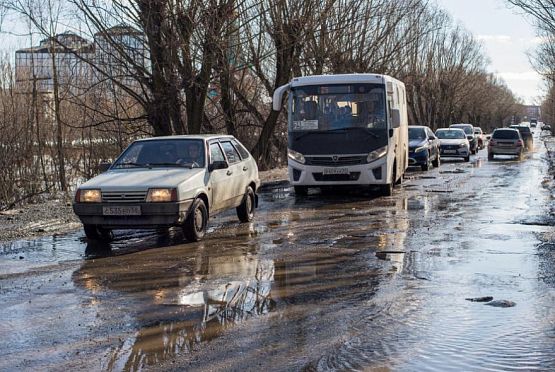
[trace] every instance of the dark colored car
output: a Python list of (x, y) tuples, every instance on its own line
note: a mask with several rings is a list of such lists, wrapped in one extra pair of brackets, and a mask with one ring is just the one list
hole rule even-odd
[(525, 125), (511, 125), (510, 128), (516, 129), (520, 132), (523, 142), (524, 142), (525, 150), (529, 151), (529, 150), (533, 149), (533, 135), (529, 126)]
[(455, 128), (462, 129), (465, 133), (469, 142), (471, 154), (476, 154), (478, 150), (478, 140), (474, 133), (474, 128), (472, 124), (453, 124), (449, 126), (451, 127), (449, 128)]
[(426, 126), (409, 126), (409, 165), (414, 166), (420, 166), (426, 172), (431, 166), (438, 167), (440, 163), (439, 141), (430, 128)]
[(522, 159), (524, 147), (523, 141), (519, 131), (514, 128), (500, 128), (494, 130), (494, 131), (488, 145), (488, 160), (493, 160), (495, 155), (510, 155), (517, 156), (518, 159)]

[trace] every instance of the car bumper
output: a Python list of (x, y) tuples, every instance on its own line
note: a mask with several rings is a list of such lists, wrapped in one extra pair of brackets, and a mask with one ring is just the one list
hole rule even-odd
[(468, 148), (449, 149), (441, 148), (440, 149), (440, 153), (441, 157), (466, 157), (470, 155), (470, 152)]
[(491, 147), (491, 145), (488, 149), (488, 153), (496, 155), (519, 155), (522, 151), (522, 147), (513, 147), (509, 148), (501, 147)]
[[(115, 229), (138, 228), (154, 228), (168, 226), (174, 226), (182, 224), (185, 220), (194, 201), (191, 199), (186, 201), (163, 203), (77, 203), (73, 204), (73, 210), (83, 224), (98, 225), (102, 227)], [(140, 207), (140, 215), (104, 215), (104, 207)]]
[(413, 166), (418, 165), (422, 165), (427, 164), (428, 160), (428, 152), (426, 151), (421, 151), (417, 153), (415, 153), (411, 151), (409, 151), (409, 165)]

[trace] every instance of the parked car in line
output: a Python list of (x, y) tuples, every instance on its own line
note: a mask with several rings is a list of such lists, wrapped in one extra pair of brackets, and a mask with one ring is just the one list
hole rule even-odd
[(470, 159), (470, 145), (466, 133), (462, 129), (456, 128), (439, 128), (435, 133), (440, 142), (440, 153), (441, 157), (461, 157), (468, 163)]
[(533, 149), (533, 135), (529, 126), (521, 125), (511, 125), (510, 128), (513, 128), (518, 130), (519, 131), (525, 146), (525, 150), (529, 151)]
[(487, 140), (485, 135), (480, 127), (474, 127), (474, 136), (476, 137), (477, 141), (477, 146), (478, 150), (481, 150), (485, 148), (486, 146)]
[(449, 128), (455, 128), (462, 129), (465, 133), (469, 142), (471, 154), (476, 154), (478, 150), (478, 143), (477, 139), (474, 134), (474, 128), (472, 124), (453, 124), (449, 126), (451, 127)]
[(440, 149), (439, 151), (440, 142), (429, 127), (425, 126), (409, 126), (408, 130), (409, 136), (409, 165), (414, 166), (420, 166), (423, 171), (429, 170), (432, 165), (435, 167), (439, 167), (440, 163)]
[(524, 143), (520, 133), (517, 129), (511, 128), (500, 128), (494, 130), (494, 131), (488, 145), (488, 160), (493, 160), (495, 155), (511, 155), (516, 156), (520, 159), (522, 158), (524, 149)]
[(256, 193), (260, 184), (256, 162), (243, 145), (232, 136), (216, 135), (187, 135), (150, 138), (133, 142), (106, 171), (81, 185), (76, 192), (73, 209), (83, 224), (87, 238), (94, 240), (111, 240), (113, 229), (150, 229), (176, 226), (182, 228), (186, 238), (192, 242), (204, 238), (209, 216), (235, 207), (240, 222), (252, 221), (257, 203)]

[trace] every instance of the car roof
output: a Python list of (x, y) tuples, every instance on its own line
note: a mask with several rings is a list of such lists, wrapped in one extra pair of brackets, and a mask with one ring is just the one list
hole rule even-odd
[(456, 124), (451, 124), (450, 127), (456, 127), (469, 126), (473, 127), (473, 125), (472, 124), (464, 123), (458, 123)]
[(200, 140), (207, 141), (212, 139), (225, 138), (234, 139), (234, 137), (230, 135), (216, 134), (199, 134), (197, 135), (178, 135), (166, 136), (152, 137), (141, 139), (136, 140), (139, 141), (150, 141), (159, 140), (180, 139), (187, 139)]
[(519, 131), (515, 128), (509, 127), (511, 128), (498, 128), (494, 130), (494, 132), (497, 131), (514, 131), (518, 132)]
[(435, 131), (462, 131), (464, 134), (464, 131), (462, 129), (454, 127), (449, 127), (451, 128), (439, 128)]
[(409, 129), (412, 128), (429, 128), (431, 127), (420, 125), (409, 125)]

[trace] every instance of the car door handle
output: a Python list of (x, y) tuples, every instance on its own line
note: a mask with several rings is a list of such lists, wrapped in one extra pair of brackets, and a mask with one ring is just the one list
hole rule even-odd
[(246, 167), (245, 165), (243, 168), (243, 171), (247, 171), (248, 169), (247, 165)]
[(228, 170), (226, 174), (228, 175), (228, 176), (233, 174), (233, 171), (232, 170)]

